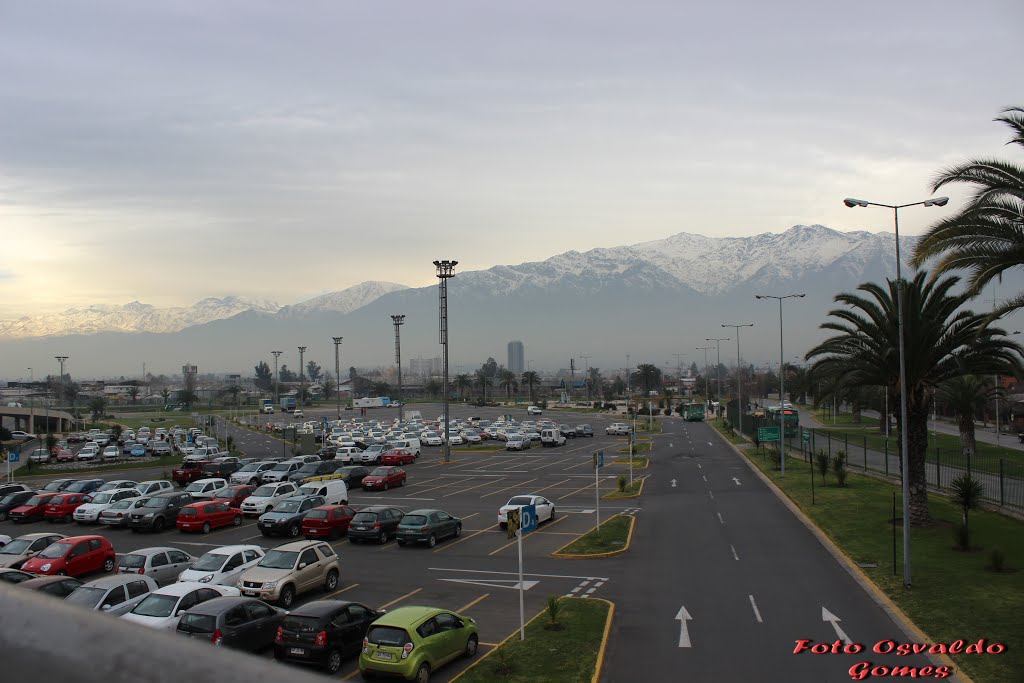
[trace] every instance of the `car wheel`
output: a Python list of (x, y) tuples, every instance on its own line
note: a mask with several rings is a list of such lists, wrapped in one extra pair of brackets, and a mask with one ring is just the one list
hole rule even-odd
[(60, 570), (55, 573), (58, 576), (65, 576), (67, 575), (66, 571), (62, 570)]
[(289, 584), (282, 589), (279, 600), (279, 604), (286, 609), (290, 608), (294, 600), (295, 594), (294, 588)]
[(337, 571), (331, 570), (328, 574), (325, 581), (324, 588), (325, 592), (330, 592), (334, 591), (337, 587), (339, 578)]
[(457, 524), (455, 528), (454, 535), (456, 538), (461, 536), (462, 530), (462, 526), (461, 524)]
[(202, 526), (201, 530), (203, 534), (207, 534), (210, 532), (211, 528), (210, 524), (208, 522), (204, 522), (203, 526)]
[(161, 532), (164, 528), (165, 524), (163, 518), (159, 518), (154, 521), (153, 526), (153, 531), (157, 533)]
[(103, 572), (112, 572), (115, 566), (114, 558), (108, 558), (103, 565)]
[(555, 520), (556, 516), (555, 508), (553, 507), (552, 507), (548, 522), (552, 522)]
[(406, 545), (406, 541), (399, 539), (398, 538), (397, 543), (398, 545), (403, 547)]
[(236, 526), (240, 526), (242, 523), (242, 519), (241, 515), (236, 515), (233, 519), (233, 525)]
[(0, 512), (0, 521), (6, 521), (8, 518), (8, 513), (4, 512)]
[(252, 478), (248, 481), (248, 485), (253, 486), (257, 486), (259, 482), (256, 478)]
[(387, 533), (383, 531), (381, 531), (377, 538), (377, 540), (379, 544), (383, 544), (387, 542)]
[(431, 548), (435, 547), (437, 543), (437, 539), (435, 534), (431, 534), (427, 541), (428, 547), (432, 547)]
[(388, 489), (389, 491), (389, 485), (386, 481), (383, 486), (383, 490), (387, 491)]
[(289, 537), (294, 537), (298, 536), (299, 532), (300, 532), (301, 528), (298, 524), (293, 524), (288, 528), (288, 533)]
[(468, 658), (472, 657), (476, 654), (478, 647), (478, 638), (475, 634), (470, 636), (467, 642), (464, 652), (464, 656)]
[(342, 657), (340, 652), (336, 650), (332, 650), (327, 657), (325, 664), (325, 670), (330, 674), (337, 674), (341, 667), (342, 663)]
[(265, 507), (264, 514), (268, 513), (272, 511), (272, 506)]
[(428, 683), (430, 678), (430, 668), (427, 663), (423, 663), (418, 670), (415, 679), (414, 679), (416, 683)]

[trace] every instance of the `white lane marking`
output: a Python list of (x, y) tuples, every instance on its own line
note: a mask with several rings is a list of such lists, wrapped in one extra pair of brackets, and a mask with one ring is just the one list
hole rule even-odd
[(837, 635), (845, 644), (849, 645), (852, 641), (839, 626), (838, 623), (841, 619), (822, 606), (822, 619), (831, 623)]
[(724, 520), (720, 512), (719, 512), (717, 513), (716, 513), (720, 522), (720, 523), (725, 524)]
[(702, 478), (704, 482), (707, 482), (707, 479), (705, 475), (702, 475)]
[[(466, 569), (456, 568), (444, 568), (428, 567), (429, 570), (436, 571), (458, 572), (484, 574), (490, 574), (518, 576), (518, 572), (510, 572), (487, 570)], [(540, 574), (536, 573), (524, 573), (524, 576), (532, 576), (546, 578), (559, 578), (580, 579), (587, 582), (592, 581), (610, 581), (608, 577), (583, 576), (573, 575)]]
[(711, 500), (714, 500), (714, 496), (712, 491), (709, 490), (708, 493)]
[(733, 556), (736, 561), (740, 561), (736, 550), (734, 546), (730, 545), (730, 547)]
[(755, 617), (758, 623), (763, 623), (763, 621), (757, 606), (754, 599), (753, 595), (748, 595)]
[(693, 619), (684, 606), (683, 605), (675, 617), (676, 620), (680, 621), (680, 634), (678, 647), (682, 648), (684, 647), (689, 648), (691, 647), (691, 643), (688, 631), (687, 621)]

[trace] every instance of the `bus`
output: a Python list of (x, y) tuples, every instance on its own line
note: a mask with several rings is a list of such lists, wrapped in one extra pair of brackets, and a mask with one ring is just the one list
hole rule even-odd
[(772, 406), (767, 408), (766, 424), (778, 424), (780, 419), (779, 415), (780, 409), (782, 412), (782, 418), (784, 426), (784, 437), (789, 438), (800, 437), (799, 420), (799, 415), (795, 408), (789, 407), (781, 408), (777, 406)]
[(693, 402), (684, 404), (683, 412), (683, 416), (686, 421), (703, 421), (705, 418), (705, 408), (703, 402)]

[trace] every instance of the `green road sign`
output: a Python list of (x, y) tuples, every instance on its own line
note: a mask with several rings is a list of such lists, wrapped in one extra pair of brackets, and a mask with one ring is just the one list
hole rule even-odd
[(780, 428), (776, 426), (772, 427), (758, 427), (758, 442), (779, 441), (780, 439)]
[(811, 432), (809, 431), (804, 431), (802, 434), (802, 440), (805, 445), (809, 445), (811, 442)]

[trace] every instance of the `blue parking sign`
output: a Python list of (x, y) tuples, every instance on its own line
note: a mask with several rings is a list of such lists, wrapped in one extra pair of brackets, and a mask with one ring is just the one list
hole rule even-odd
[(533, 505), (528, 505), (520, 507), (520, 528), (523, 533), (531, 532), (537, 530), (537, 522), (536, 507)]
[(9, 454), (8, 461), (14, 463), (20, 462), (20, 450), (14, 448)]

